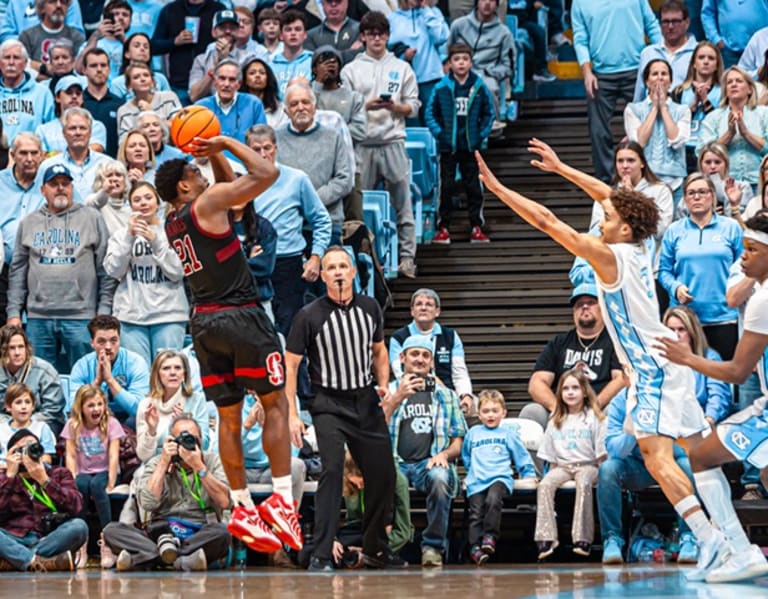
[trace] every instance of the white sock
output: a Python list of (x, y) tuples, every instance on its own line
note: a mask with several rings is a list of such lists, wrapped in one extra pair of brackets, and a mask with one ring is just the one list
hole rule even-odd
[(732, 504), (730, 486), (721, 468), (717, 467), (700, 472), (693, 473), (699, 495), (707, 509), (713, 522), (721, 529), (731, 543), (735, 552), (740, 553), (749, 550), (751, 544), (740, 523)]
[(255, 508), (250, 492), (247, 487), (243, 489), (233, 489), (230, 491), (233, 503), (236, 505), (241, 505), (247, 509), (251, 510)]
[(698, 509), (692, 512), (687, 516), (684, 516), (679, 512), (691, 510), (690, 505), (685, 509), (681, 510), (678, 507), (679, 504), (674, 507), (685, 521), (697, 539), (701, 541), (707, 540), (712, 534), (713, 527), (702, 509)]
[(291, 474), (278, 477), (273, 477), (272, 480), (273, 491), (281, 496), (289, 506), (293, 507), (292, 481)]

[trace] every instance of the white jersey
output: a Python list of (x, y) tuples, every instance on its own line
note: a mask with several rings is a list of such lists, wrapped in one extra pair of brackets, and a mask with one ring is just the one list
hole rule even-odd
[[(744, 330), (763, 335), (768, 335), (768, 279), (755, 285), (755, 290), (747, 303), (744, 316)], [(762, 397), (757, 399), (754, 404), (756, 414), (762, 413), (766, 408), (768, 401), (768, 345), (757, 364), (757, 369), (761, 387)]]

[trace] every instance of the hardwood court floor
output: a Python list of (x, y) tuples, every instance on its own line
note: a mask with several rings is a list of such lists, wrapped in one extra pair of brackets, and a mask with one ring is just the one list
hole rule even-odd
[(657, 565), (616, 568), (560, 566), (549, 564), (545, 566), (491, 566), (480, 569), (469, 567), (447, 567), (442, 570), (423, 570), (415, 567), (404, 571), (346, 571), (331, 575), (311, 575), (305, 572), (254, 568), (243, 571), (216, 571), (203, 574), (185, 574), (172, 572), (128, 573), (82, 571), (75, 574), (54, 573), (43, 575), (0, 573), (0, 597), (8, 599), (79, 597), (89, 599), (104, 599), (157, 597), (163, 599), (195, 599), (204, 597), (220, 599), (256, 597), (331, 599), (377, 599), (394, 597), (413, 599), (521, 599), (525, 598), (548, 599), (632, 598), (643, 597), (684, 599), (739, 599), (768, 598), (768, 577), (751, 583), (714, 585), (687, 583), (676, 566)]

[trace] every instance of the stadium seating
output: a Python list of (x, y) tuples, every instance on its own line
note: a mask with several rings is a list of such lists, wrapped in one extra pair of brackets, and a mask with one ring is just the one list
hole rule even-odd
[(398, 245), (396, 215), (391, 205), (388, 192), (381, 190), (363, 190), (363, 207), (365, 224), (375, 237), (375, 246), (377, 254), (384, 270), (384, 276), (389, 279), (397, 277), (398, 257)]

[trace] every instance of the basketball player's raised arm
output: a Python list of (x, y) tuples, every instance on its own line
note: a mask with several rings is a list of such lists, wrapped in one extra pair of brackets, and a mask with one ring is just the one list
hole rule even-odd
[(529, 224), (548, 235), (555, 241), (574, 255), (586, 259), (595, 270), (600, 279), (609, 284), (617, 280), (618, 270), (616, 259), (612, 251), (600, 238), (587, 234), (581, 234), (555, 216), (549, 209), (502, 185), (488, 167), (479, 152), (475, 152), (480, 172), (480, 179), (488, 189)]
[(538, 159), (531, 160), (531, 165), (543, 171), (557, 174), (578, 186), (597, 202), (609, 197), (611, 190), (610, 186), (596, 178), (568, 165), (561, 160), (556, 152), (546, 143), (533, 137), (529, 142), (528, 151), (538, 155)]

